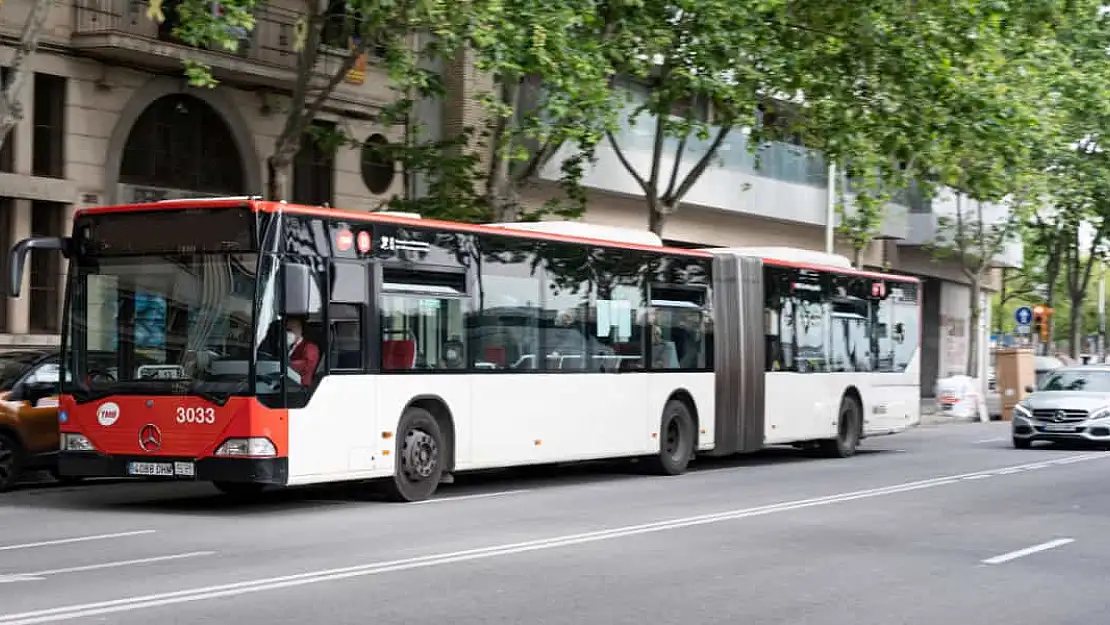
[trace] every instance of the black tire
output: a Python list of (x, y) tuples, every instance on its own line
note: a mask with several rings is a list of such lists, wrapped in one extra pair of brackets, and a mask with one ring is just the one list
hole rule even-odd
[(6, 434), (0, 433), (0, 493), (8, 490), (13, 486), (21, 473), (24, 453), (21, 445), (12, 437)]
[(845, 395), (842, 399), (839, 410), (837, 438), (820, 441), (820, 451), (825, 457), (840, 458), (846, 458), (854, 455), (859, 444), (862, 419), (862, 408), (857, 400), (851, 396)]
[(260, 495), (265, 489), (267, 485), (250, 482), (236, 482), (214, 481), (213, 486), (222, 493), (229, 496), (241, 498), (251, 498)]
[(697, 436), (693, 418), (689, 408), (684, 402), (672, 399), (664, 406), (660, 429), (660, 452), (651, 458), (648, 465), (652, 473), (663, 475), (679, 475), (685, 472), (695, 452)]
[(1030, 449), (1032, 446), (1032, 440), (1023, 438), (1016, 437), (1012, 437), (1012, 444), (1015, 449)]
[(445, 468), (444, 461), (447, 451), (444, 447), (444, 437), (434, 416), (426, 410), (411, 406), (403, 414), (396, 432), (395, 468), (393, 477), (385, 482), (386, 495), (390, 500), (398, 502), (413, 502), (425, 500), (433, 495), (439, 484)]

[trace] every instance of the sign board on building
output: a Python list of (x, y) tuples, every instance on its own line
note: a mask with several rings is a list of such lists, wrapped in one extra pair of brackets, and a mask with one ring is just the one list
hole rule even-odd
[(221, 194), (217, 194), (178, 189), (149, 186), (122, 184), (117, 184), (117, 195), (118, 203), (124, 204), (153, 202), (174, 199), (202, 198), (209, 197), (220, 197)]

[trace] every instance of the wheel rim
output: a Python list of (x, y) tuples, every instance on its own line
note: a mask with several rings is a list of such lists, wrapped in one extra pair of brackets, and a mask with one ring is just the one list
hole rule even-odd
[(402, 472), (409, 481), (421, 481), (426, 480), (432, 476), (438, 464), (438, 445), (433, 437), (423, 430), (417, 429), (410, 429), (406, 435), (402, 451)]
[(0, 438), (0, 485), (7, 484), (14, 478), (15, 468), (15, 450), (4, 440)]
[(680, 452), (681, 430), (677, 419), (672, 418), (668, 423), (664, 433), (664, 446), (663, 444), (664, 453), (673, 458), (677, 458)]

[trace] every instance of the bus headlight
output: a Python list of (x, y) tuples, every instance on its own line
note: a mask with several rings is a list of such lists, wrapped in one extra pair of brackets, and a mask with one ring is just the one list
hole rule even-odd
[(61, 451), (95, 451), (95, 448), (89, 439), (81, 434), (63, 433), (61, 436)]
[(273, 457), (277, 455), (276, 448), (268, 438), (252, 437), (250, 438), (231, 438), (222, 443), (215, 451), (215, 456), (252, 458), (265, 457)]

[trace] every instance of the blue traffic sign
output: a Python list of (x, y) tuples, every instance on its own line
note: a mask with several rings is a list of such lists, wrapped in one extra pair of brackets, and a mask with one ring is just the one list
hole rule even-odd
[(1022, 306), (1015, 310), (1014, 316), (1016, 321), (1019, 325), (1028, 325), (1032, 322), (1033, 316), (1033, 312), (1031, 308), (1027, 306)]

